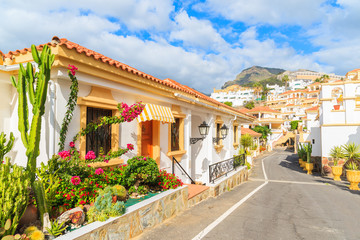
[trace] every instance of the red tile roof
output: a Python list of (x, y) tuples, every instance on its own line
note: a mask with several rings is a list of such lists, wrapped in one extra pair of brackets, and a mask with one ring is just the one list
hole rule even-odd
[(241, 128), (241, 135), (249, 134), (250, 135), (254, 137), (260, 137), (263, 135), (261, 134), (256, 132), (248, 128)]
[(306, 112), (311, 111), (317, 111), (319, 108), (319, 106), (316, 106), (306, 109)]
[[(51, 42), (47, 43), (47, 45), (55, 47), (57, 45), (61, 46), (65, 46), (67, 49), (74, 50), (80, 54), (84, 54), (97, 60), (133, 74), (155, 82), (169, 87), (192, 95), (196, 98), (200, 98), (228, 109), (239, 113), (244, 115), (244, 113), (240, 111), (225, 104), (219, 102), (187, 86), (181, 84), (173, 80), (169, 79), (162, 80), (140, 71), (116, 60), (112, 59), (94, 51), (84, 47), (76, 43), (69, 41), (65, 38), (61, 38), (61, 39), (54, 35)], [(26, 54), (27, 52), (31, 52), (31, 48), (25, 48), (21, 50), (11, 51), (7, 54), (3, 55), (7, 58), (12, 58), (20, 54)], [(45, 44), (41, 44), (37, 46), (37, 49), (41, 50)], [(245, 114), (246, 117), (254, 118), (255, 117)]]
[(258, 106), (252, 109), (247, 109), (245, 108), (238, 110), (244, 113), (250, 113), (263, 112), (267, 112), (280, 113), (282, 112), (269, 108), (271, 107), (265, 106)]

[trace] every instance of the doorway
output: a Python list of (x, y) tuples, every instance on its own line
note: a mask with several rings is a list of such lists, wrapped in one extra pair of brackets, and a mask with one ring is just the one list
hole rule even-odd
[(146, 121), (141, 123), (141, 155), (145, 157), (149, 157), (153, 158), (153, 121)]

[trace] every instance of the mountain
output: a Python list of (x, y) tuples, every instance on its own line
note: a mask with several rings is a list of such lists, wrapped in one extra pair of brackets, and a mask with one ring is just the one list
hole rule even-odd
[(221, 89), (223, 89), (227, 87), (235, 84), (242, 85), (246, 85), (250, 83), (256, 82), (260, 82), (260, 81), (272, 78), (272, 79), (276, 79), (276, 76), (286, 71), (284, 69), (274, 68), (270, 68), (258, 66), (254, 66), (243, 70), (241, 73), (237, 75), (235, 80), (225, 82)]

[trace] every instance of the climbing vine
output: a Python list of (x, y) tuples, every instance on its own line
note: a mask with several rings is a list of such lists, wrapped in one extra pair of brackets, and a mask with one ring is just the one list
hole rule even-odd
[(78, 81), (76, 77), (75, 78), (76, 71), (78, 68), (73, 65), (69, 65), (68, 69), (68, 74), (72, 82), (70, 89), (71, 90), (68, 101), (66, 106), (67, 108), (62, 124), (60, 132), (59, 151), (63, 151), (65, 143), (67, 131), (68, 131), (68, 126), (73, 116), (73, 112), (77, 103), (78, 91), (79, 90), (78, 85)]
[(88, 123), (85, 128), (84, 128), (78, 133), (74, 136), (73, 141), (74, 143), (78, 138), (80, 136), (84, 136), (89, 133), (92, 132), (96, 131), (99, 127), (106, 125), (113, 124), (117, 124), (125, 122), (129, 122), (133, 121), (136, 117), (140, 115), (143, 110), (145, 106), (145, 105), (140, 102), (137, 102), (129, 107), (126, 103), (118, 103), (117, 107), (120, 113), (120, 116), (105, 116), (101, 117), (95, 122)]

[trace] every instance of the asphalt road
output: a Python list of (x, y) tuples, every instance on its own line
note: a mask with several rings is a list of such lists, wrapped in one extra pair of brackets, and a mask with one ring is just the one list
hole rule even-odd
[[(360, 239), (360, 192), (347, 190), (348, 183), (344, 181), (339, 183), (322, 177), (317, 174), (308, 175), (298, 166), (296, 154), (279, 149), (256, 160), (254, 170), (249, 181), (218, 197), (209, 199), (199, 204), (153, 229), (145, 232), (136, 239), (170, 239), (174, 240), (211, 239), (248, 239), (277, 239)], [(260, 189), (221, 221), (217, 219), (245, 197), (259, 187)], [(262, 161), (264, 165), (265, 175), (263, 172)]]

